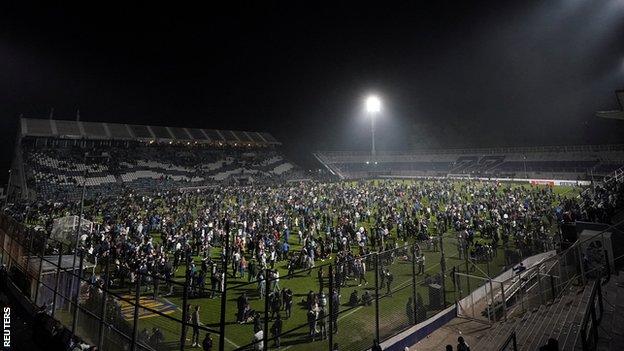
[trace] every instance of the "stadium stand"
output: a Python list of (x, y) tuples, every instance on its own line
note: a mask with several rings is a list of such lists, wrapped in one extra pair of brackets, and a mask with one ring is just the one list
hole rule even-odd
[(82, 184), (86, 183), (87, 195), (119, 193), (123, 188), (148, 189), (210, 186), (220, 183), (268, 183), (301, 177), (301, 173), (295, 165), (285, 159), (278, 150), (279, 142), (267, 133), (180, 128), (71, 121), (27, 119), (21, 119), (21, 131), (18, 143), (19, 151), (14, 164), (18, 174), (22, 174), (22, 185), (17, 178), (14, 185), (26, 192), (27, 197), (61, 198), (66, 195), (75, 196), (80, 193)]
[(373, 157), (367, 152), (318, 152), (314, 155), (328, 170), (343, 179), (351, 179), (382, 176), (437, 177), (445, 177), (449, 175), (466, 175), (476, 177), (487, 177), (545, 179), (580, 180), (599, 179), (624, 166), (624, 145), (601, 145), (599, 146), (563, 146), (479, 149), (424, 150), (409, 152), (381, 152)]

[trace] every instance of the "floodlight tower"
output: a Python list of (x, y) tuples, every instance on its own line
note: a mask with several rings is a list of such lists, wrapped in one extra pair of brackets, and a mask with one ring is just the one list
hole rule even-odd
[(377, 115), (381, 109), (381, 100), (376, 96), (372, 95), (367, 98), (365, 103), (366, 111), (370, 117), (371, 123), (371, 156), (374, 160), (376, 154), (375, 143), (375, 119)]

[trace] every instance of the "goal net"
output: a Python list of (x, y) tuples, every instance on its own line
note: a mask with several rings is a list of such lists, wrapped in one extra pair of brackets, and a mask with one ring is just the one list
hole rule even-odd
[[(79, 216), (72, 215), (55, 219), (54, 219), (52, 228), (51, 237), (56, 240), (65, 241), (69, 240), (75, 237), (76, 231), (79, 224)], [(81, 233), (91, 233), (93, 226), (93, 222), (90, 221), (83, 218), (81, 222)]]

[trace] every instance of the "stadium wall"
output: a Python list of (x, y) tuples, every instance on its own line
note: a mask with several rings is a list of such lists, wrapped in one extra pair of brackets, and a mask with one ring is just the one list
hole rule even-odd
[(403, 351), (406, 347), (410, 347), (415, 344), (420, 340), (425, 338), (436, 330), (440, 328), (457, 316), (457, 312), (456, 305), (454, 305), (449, 307), (430, 318), (385, 341), (381, 345), (382, 349), (386, 351)]

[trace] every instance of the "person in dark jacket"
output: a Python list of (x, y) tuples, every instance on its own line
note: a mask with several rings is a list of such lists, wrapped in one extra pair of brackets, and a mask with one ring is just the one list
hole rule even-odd
[(275, 347), (279, 348), (280, 346), (280, 336), (282, 332), (282, 327), (283, 323), (281, 317), (282, 316), (278, 313), (276, 318), (272, 326), (271, 330), (274, 338), (275, 346)]
[(202, 345), (203, 351), (212, 351), (213, 341), (211, 336), (210, 333), (206, 333), (205, 337), (202, 342)]
[(192, 346), (195, 347), (199, 346), (199, 325), (201, 324), (199, 314), (199, 305), (196, 305), (193, 313), (191, 318), (191, 322), (193, 329), (192, 340)]

